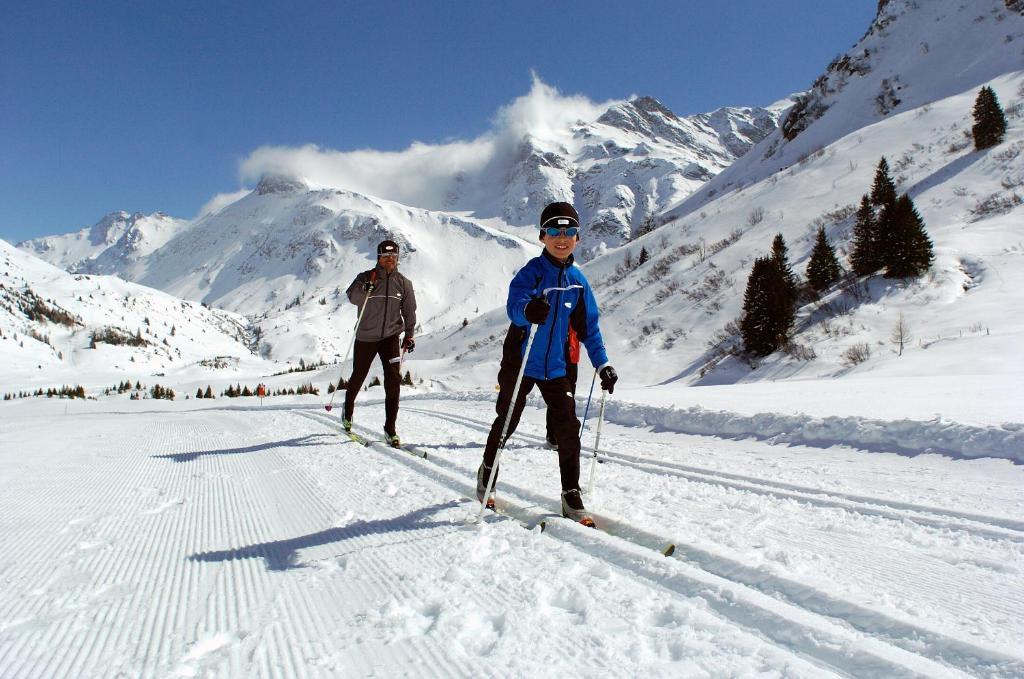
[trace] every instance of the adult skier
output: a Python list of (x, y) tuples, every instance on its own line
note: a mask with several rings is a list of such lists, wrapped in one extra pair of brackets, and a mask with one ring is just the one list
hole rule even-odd
[[(502, 435), (528, 342), (531, 324), (537, 326), (507, 430), (505, 440), (515, 431), (530, 391), (537, 386), (552, 416), (553, 434), (558, 445), (562, 515), (589, 526), (594, 525), (593, 518), (584, 508), (579, 481), (580, 427), (567, 373), (566, 349), (570, 326), (585, 347), (592, 363), (598, 369), (602, 388), (611, 393), (617, 380), (616, 372), (609, 363), (600, 330), (597, 301), (585, 276), (574, 264), (573, 252), (579, 240), (579, 217), (573, 205), (556, 201), (545, 208), (540, 217), (540, 238), (543, 248), (541, 255), (529, 261), (514, 277), (510, 284), (506, 308), (511, 324), (503, 345), (503, 354), (498, 376), (499, 390), (496, 412), (477, 475), (477, 499), (484, 503), (492, 470), (497, 484), (496, 453), (503, 444)], [(493, 497), (486, 497), (487, 506), (493, 507)], [(543, 290), (562, 287), (545, 295)]]
[[(416, 301), (412, 282), (398, 271), (399, 247), (393, 240), (384, 240), (377, 246), (377, 264), (375, 268), (357, 275), (346, 291), (349, 300), (361, 310), (362, 318), (356, 331), (352, 374), (348, 380), (342, 421), (345, 431), (351, 431), (355, 401), (375, 356), (379, 356), (384, 372), (385, 406), (385, 420), (384, 429), (388, 442), (395, 447), (401, 446), (396, 430), (396, 422), (399, 405), (401, 349), (410, 353), (415, 350), (414, 331), (416, 323)], [(405, 331), (401, 343), (398, 335)]]

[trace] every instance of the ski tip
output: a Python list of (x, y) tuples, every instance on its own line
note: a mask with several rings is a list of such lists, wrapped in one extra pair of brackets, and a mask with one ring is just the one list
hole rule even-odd
[(662, 550), (662, 554), (667, 557), (671, 557), (674, 553), (676, 546), (670, 543)]

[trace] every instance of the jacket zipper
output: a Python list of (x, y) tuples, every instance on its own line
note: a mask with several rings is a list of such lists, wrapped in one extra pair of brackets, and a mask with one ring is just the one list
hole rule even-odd
[(388, 302), (389, 300), (390, 274), (388, 274), (386, 278), (385, 299), (384, 314), (383, 312), (381, 331), (380, 338), (383, 339), (386, 326)]
[[(555, 312), (549, 332), (549, 337), (548, 346), (545, 355), (545, 380), (549, 379), (549, 368), (548, 366), (552, 342), (553, 341), (555, 325), (557, 322), (558, 312), (561, 302), (562, 291), (558, 291), (556, 297), (557, 302), (555, 308)], [(558, 277), (558, 287), (564, 287), (564, 269), (560, 269)]]

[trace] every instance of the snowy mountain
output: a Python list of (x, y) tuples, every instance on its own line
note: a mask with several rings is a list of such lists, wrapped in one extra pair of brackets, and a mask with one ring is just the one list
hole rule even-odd
[(781, 119), (779, 126), (756, 150), (719, 175), (667, 216), (689, 213), (717, 195), (763, 179), (819, 152), (827, 145), (882, 120), (960, 94), (1007, 73), (1020, 70), (1022, 58), (1021, 36), (1022, 4), (1014, 0), (976, 0), (968, 2), (880, 0), (878, 14), (863, 37), (851, 49), (835, 58)]
[(109, 386), (122, 379), (133, 380), (159, 372), (172, 377), (183, 370), (232, 375), (242, 370), (264, 369), (270, 365), (254, 356), (255, 339), (246, 319), (235, 314), (213, 309), (110, 276), (70, 274), (0, 241), (0, 358), (4, 366), (4, 390), (35, 389), (43, 385), (80, 384), (90, 389)]
[(266, 176), (253, 192), (213, 214), (202, 218), (140, 263), (136, 280), (182, 298), (196, 300), (247, 315), (261, 328), (261, 353), (281, 359), (315, 361), (342, 358), (349, 344), (357, 310), (343, 294), (357, 273), (374, 267), (377, 243), (386, 238), (398, 242), (402, 251), (401, 270), (413, 280), (419, 307), (418, 324), (426, 331), (459, 325), (467, 315), (502, 304), (504, 292), (502, 280), (524, 263), (533, 247), (518, 236), (481, 221), (414, 208), (342, 190), (313, 189), (296, 180)]
[[(893, 2), (886, 3), (871, 30), (849, 54), (871, 53), (871, 69), (832, 87), (828, 107), (789, 142), (778, 129), (688, 199), (661, 215), (665, 225), (583, 266), (602, 304), (609, 354), (627, 380), (639, 384), (712, 384), (796, 378), (973, 375), (982, 380), (1022, 371), (1020, 346), (1024, 346), (1024, 304), (1019, 227), (1024, 191), (1024, 79), (1019, 52), (1024, 42), (1024, 17), (998, 2)], [(929, 275), (914, 281), (873, 278), (865, 284), (853, 281), (800, 308), (792, 355), (772, 355), (755, 369), (729, 354), (739, 341), (732, 323), (739, 317), (753, 258), (767, 254), (776, 233), (785, 237), (793, 270), (803, 276), (818, 225), (823, 226), (846, 266), (855, 206), (870, 189), (877, 162), (887, 156), (900, 192), (909, 192), (924, 218), (937, 258)], [(1009, 130), (1001, 146), (977, 153), (970, 142), (971, 110), (980, 86), (992, 84), (1009, 116)], [(495, 357), (506, 320), (501, 309), (467, 328), (455, 353), (463, 362)], [(883, 80), (902, 82), (903, 100), (882, 113), (874, 104)], [(913, 345), (900, 357), (889, 337), (901, 314), (912, 329)], [(867, 347), (868, 360), (851, 363), (851, 349)], [(970, 65), (951, 74), (951, 65), (958, 60)], [(638, 265), (643, 249), (651, 259)], [(824, 79), (837, 72), (833, 64)]]
[(78, 273), (111, 273), (179, 296), (248, 315), (260, 328), (262, 354), (285, 360), (329, 360), (344, 356), (356, 312), (342, 293), (356, 273), (372, 266), (375, 244), (385, 237), (398, 241), (404, 250), (402, 269), (416, 283), (422, 331), (446, 330), (504, 302), (506, 280), (536, 251), (535, 217), (548, 201), (565, 198), (576, 201), (589, 225), (582, 244), (596, 251), (625, 242), (642, 222), (694, 190), (775, 128), (778, 112), (755, 108), (725, 109), (684, 120), (650, 97), (614, 104), (591, 122), (522, 137), (510, 157), (499, 152), (477, 175), (462, 173), (445, 195), (444, 211), (417, 208), (353, 191), (317, 186), (291, 175), (264, 174), (254, 192), (192, 222), (120, 213), (110, 215), (86, 232), (25, 242), (20, 247)]
[(723, 108), (711, 113), (681, 118), (650, 96), (612, 105), (593, 121), (527, 135), (518, 145), (496, 182), (491, 172), (481, 172), (476, 178), (460, 177), (460, 184), (484, 183), (471, 191), (459, 187), (451, 195), (448, 208), (471, 211), (479, 217), (498, 217), (510, 225), (532, 225), (545, 205), (558, 199), (574, 202), (587, 226), (581, 245), (585, 252), (620, 246), (668, 207), (697, 189), (777, 128), (778, 112), (760, 108)]
[(19, 249), (27, 251), (56, 266), (77, 273), (95, 273), (119, 275), (124, 278), (132, 278), (133, 266), (138, 260), (156, 250), (177, 234), (190, 226), (189, 220), (177, 219), (160, 212), (148, 215), (119, 211), (108, 214), (92, 226), (70, 234), (32, 239), (18, 244)]

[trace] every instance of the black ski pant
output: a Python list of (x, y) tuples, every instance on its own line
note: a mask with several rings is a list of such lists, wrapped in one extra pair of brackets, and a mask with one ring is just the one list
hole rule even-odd
[(352, 421), (356, 397), (360, 390), (371, 366), (374, 356), (379, 356), (383, 367), (385, 396), (385, 432), (389, 435), (395, 435), (400, 392), (400, 355), (399, 336), (395, 335), (378, 341), (367, 342), (356, 340), (354, 344), (353, 370), (346, 389), (344, 412), (345, 419)]
[[(534, 386), (538, 388), (546, 404), (548, 413), (552, 418), (553, 433), (558, 443), (559, 464), (562, 490), (579, 489), (580, 466), (579, 462), (580, 448), (579, 434), (580, 423), (575, 414), (575, 401), (573, 397), (569, 379), (565, 376), (549, 380), (538, 380), (524, 375), (506, 435), (506, 440), (515, 431), (525, 406), (527, 396)], [(501, 442), (502, 430), (511, 402), (520, 365), (504, 361), (498, 376), (500, 390), (496, 407), (497, 416), (491, 427), (484, 452), (483, 463), (488, 468), (493, 467), (497, 450)]]
[[(569, 383), (569, 390), (575, 398), (577, 386), (578, 368), (578, 364), (566, 362), (566, 378)], [(554, 432), (556, 427), (554, 411), (548, 407), (546, 414), (546, 437), (548, 441), (557, 442)]]

